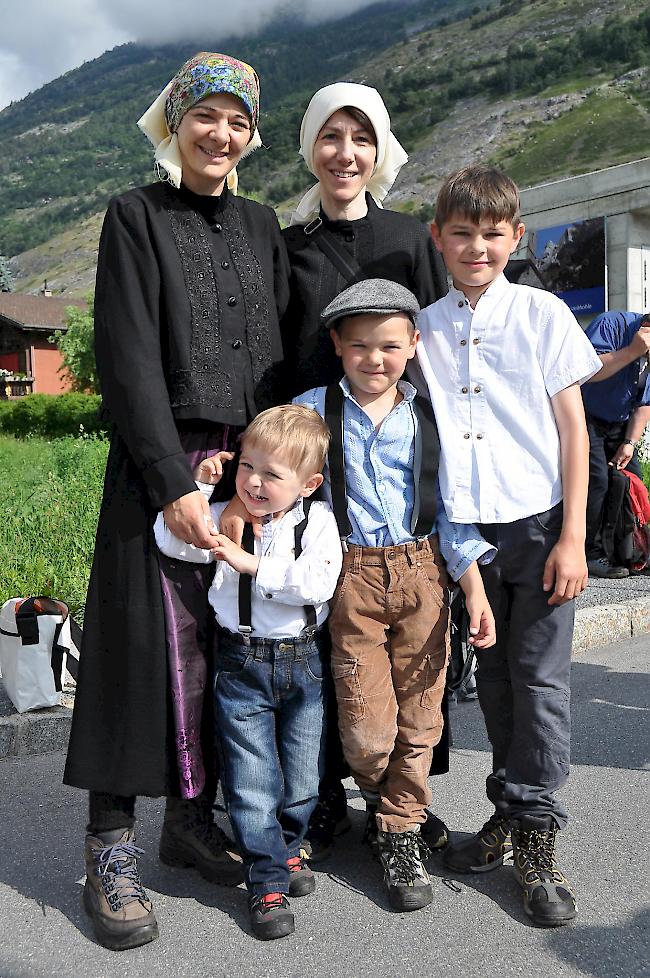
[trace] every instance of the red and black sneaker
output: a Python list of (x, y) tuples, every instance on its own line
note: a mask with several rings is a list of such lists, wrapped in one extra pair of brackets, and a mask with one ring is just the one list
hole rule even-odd
[(306, 853), (302, 849), (299, 855), (292, 857), (287, 860), (287, 864), (290, 873), (289, 884), (289, 895), (292, 897), (298, 897), (310, 894), (316, 889), (316, 882), (314, 874), (306, 863)]
[(272, 940), (293, 934), (295, 929), (294, 916), (290, 909), (287, 896), (279, 891), (266, 894), (256, 894), (251, 897), (249, 903), (250, 922), (254, 935), (261, 940)]

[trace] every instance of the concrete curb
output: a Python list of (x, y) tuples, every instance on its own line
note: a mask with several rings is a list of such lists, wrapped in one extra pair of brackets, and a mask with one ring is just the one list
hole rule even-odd
[[(64, 698), (65, 706), (17, 714), (6, 696), (0, 679), (0, 759), (11, 757), (39, 754), (66, 749), (70, 730), (74, 697), (74, 687), (66, 687)], [(593, 606), (577, 610), (572, 653), (576, 657), (589, 649), (629, 639), (636, 636), (650, 633), (650, 596), (617, 603)]]

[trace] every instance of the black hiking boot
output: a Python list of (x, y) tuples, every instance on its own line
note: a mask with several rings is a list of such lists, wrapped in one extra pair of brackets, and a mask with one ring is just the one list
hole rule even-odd
[(290, 909), (288, 898), (282, 893), (276, 892), (262, 895), (255, 895), (250, 898), (249, 904), (250, 922), (254, 935), (260, 940), (271, 940), (280, 938), (293, 934), (295, 929), (294, 916)]
[(347, 813), (347, 797), (343, 786), (340, 782), (325, 789), (319, 799), (310, 819), (306, 838), (304, 842), (304, 848), (308, 859), (312, 862), (317, 863), (327, 858), (332, 852), (336, 838), (350, 830), (351, 823)]
[(512, 836), (515, 876), (523, 891), (523, 903), (526, 914), (539, 926), (552, 927), (564, 925), (576, 917), (576, 899), (573, 889), (563, 873), (555, 864), (555, 840), (558, 829), (551, 816), (539, 817), (528, 816), (512, 820)]
[(379, 855), (384, 871), (384, 878), (388, 889), (389, 901), (392, 909), (400, 912), (420, 909), (432, 902), (432, 889), (428, 873), (421, 858), (430, 851), (421, 838), (419, 828), (398, 833), (394, 833), (379, 831), (378, 836)]
[(203, 795), (193, 799), (167, 798), (164, 820), (159, 849), (160, 860), (167, 865), (182, 868), (195, 867), (204, 879), (217, 884), (235, 886), (244, 880), (243, 864), (235, 845), (214, 822), (211, 803)]
[(508, 819), (495, 812), (478, 833), (468, 839), (448, 845), (443, 857), (444, 864), (447, 868), (457, 873), (478, 873), (487, 872), (497, 868), (512, 857), (512, 846)]

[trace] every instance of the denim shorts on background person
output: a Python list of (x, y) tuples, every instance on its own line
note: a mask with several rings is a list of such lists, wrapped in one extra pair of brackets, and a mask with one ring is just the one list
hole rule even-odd
[(324, 741), (324, 676), (328, 667), (326, 638), (320, 633), (299, 639), (248, 639), (219, 628), (215, 665), (215, 716), (217, 743), (222, 764), (222, 783), (227, 811), (244, 860), (247, 888), (254, 894), (289, 891), (287, 859), (299, 854), (317, 798)]

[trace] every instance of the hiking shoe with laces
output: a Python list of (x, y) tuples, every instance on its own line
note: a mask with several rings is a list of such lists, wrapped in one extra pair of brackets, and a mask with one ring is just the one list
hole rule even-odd
[(290, 909), (288, 898), (285, 894), (275, 892), (266, 894), (254, 895), (250, 898), (249, 904), (250, 922), (254, 935), (261, 940), (270, 940), (288, 936), (295, 931), (294, 916)]
[(426, 810), (426, 822), (420, 826), (421, 835), (430, 850), (439, 850), (447, 846), (449, 839), (449, 831), (445, 823), (431, 811)]
[(428, 873), (422, 862), (422, 856), (429, 853), (428, 846), (422, 841), (418, 825), (417, 829), (396, 833), (378, 831), (378, 839), (380, 859), (384, 870), (384, 878), (387, 885), (390, 905), (396, 911), (410, 911), (422, 908), (432, 902), (432, 889)]
[(182, 868), (196, 868), (204, 879), (217, 884), (236, 886), (244, 880), (243, 864), (234, 844), (213, 820), (212, 807), (207, 798), (199, 796), (194, 799), (167, 798), (165, 814), (159, 849), (160, 860), (167, 865)]
[(95, 934), (100, 944), (109, 949), (118, 951), (135, 948), (154, 940), (158, 937), (158, 927), (151, 903), (141, 883), (137, 867), (137, 856), (144, 851), (134, 845), (135, 837), (133, 830), (119, 829), (111, 832), (86, 836), (84, 852), (86, 879), (83, 892), (84, 908), (92, 921)]
[(290, 873), (289, 880), (289, 897), (296, 897), (304, 896), (314, 892), (316, 885), (316, 880), (314, 874), (306, 863), (306, 855), (305, 851), (301, 849), (300, 855), (287, 859), (287, 865)]
[(508, 819), (495, 812), (483, 826), (479, 832), (464, 841), (450, 844), (445, 851), (443, 858), (444, 864), (447, 868), (457, 873), (478, 873), (487, 872), (497, 868), (512, 858), (512, 846)]
[(622, 579), (629, 577), (629, 569), (623, 566), (615, 565), (611, 563), (605, 556), (599, 558), (589, 559), (587, 562), (589, 576), (592, 577), (608, 579)]
[(523, 903), (525, 912), (537, 925), (547, 927), (562, 926), (576, 917), (576, 900), (574, 891), (563, 873), (555, 864), (555, 839), (558, 829), (551, 816), (529, 818), (512, 819), (512, 835), (515, 876), (523, 891)]
[(331, 854), (336, 838), (350, 830), (351, 823), (347, 813), (347, 798), (343, 784), (339, 784), (326, 789), (320, 797), (309, 821), (307, 837), (304, 841), (304, 848), (310, 861), (316, 863), (325, 859)]

